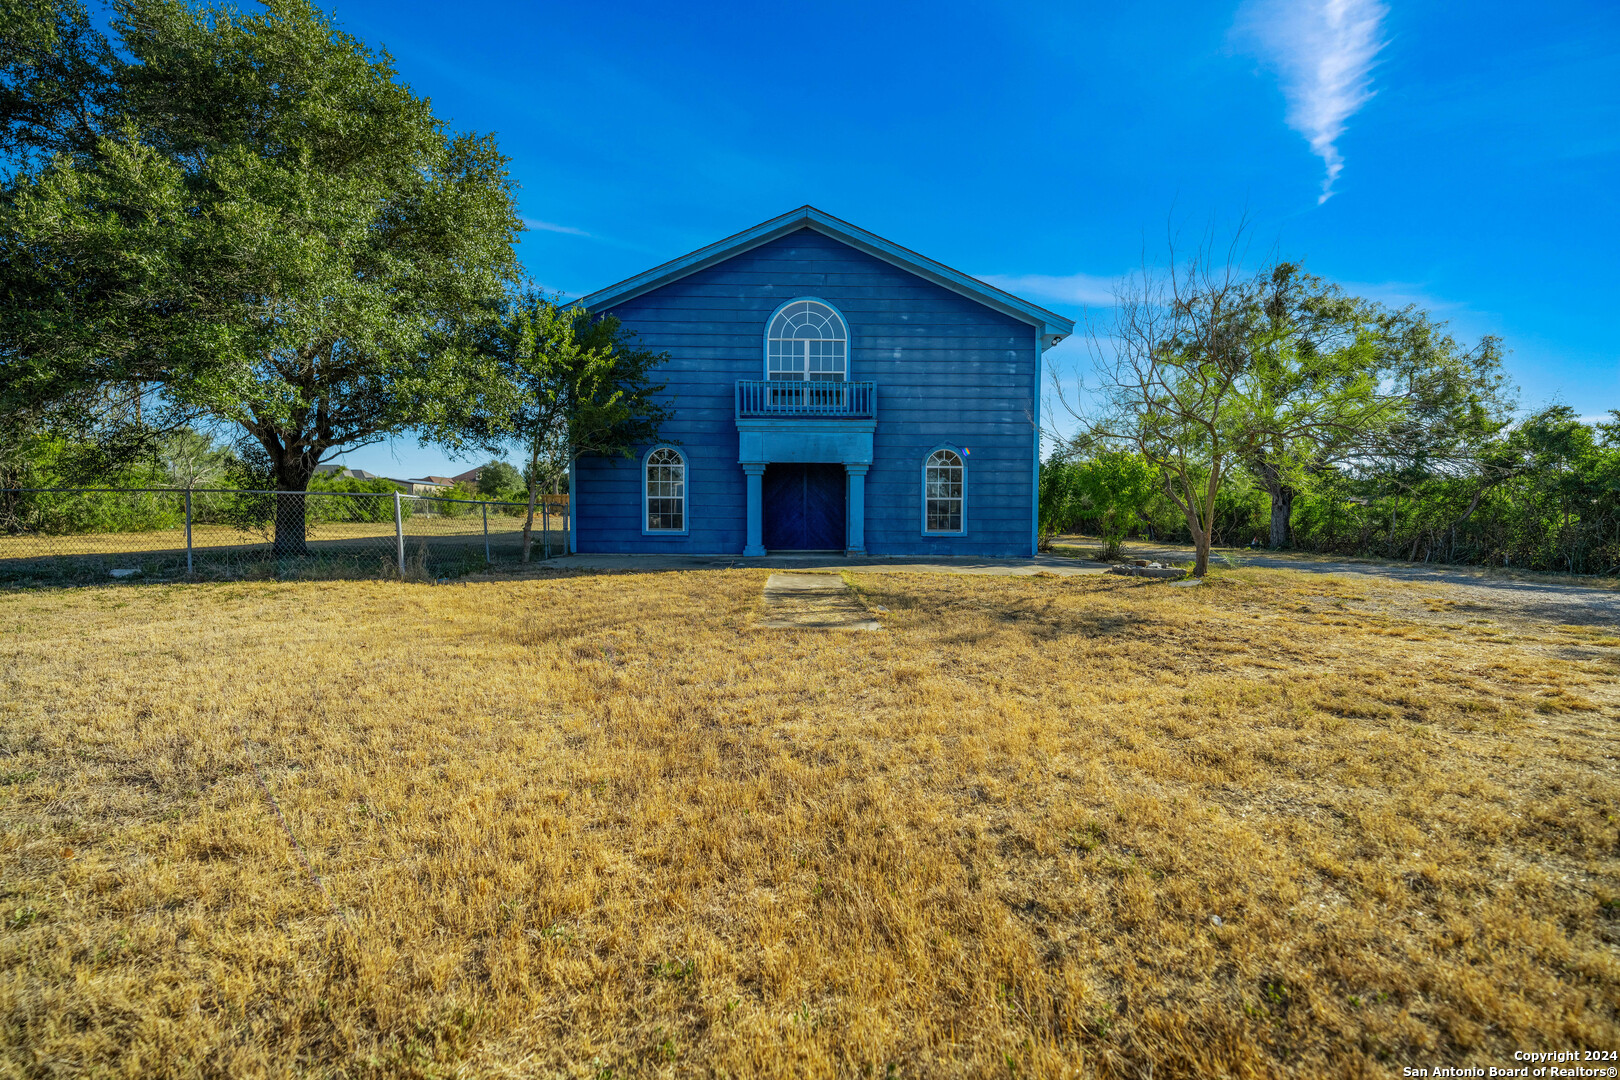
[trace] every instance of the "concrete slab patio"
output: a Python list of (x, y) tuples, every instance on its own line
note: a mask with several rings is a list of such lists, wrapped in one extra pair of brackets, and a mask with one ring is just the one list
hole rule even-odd
[(629, 572), (658, 572), (739, 568), (794, 571), (800, 573), (836, 573), (844, 570), (861, 573), (925, 573), (978, 574), (996, 576), (1028, 576), (1044, 573), (1068, 577), (1106, 573), (1105, 566), (1062, 557), (1047, 556), (999, 559), (945, 557), (932, 559), (823, 555), (779, 555), (751, 558), (729, 555), (653, 555), (577, 554), (550, 559), (543, 565), (552, 569), (564, 569)]

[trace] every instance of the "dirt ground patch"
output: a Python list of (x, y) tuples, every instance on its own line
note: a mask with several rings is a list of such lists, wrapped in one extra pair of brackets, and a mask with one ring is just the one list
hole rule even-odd
[(756, 629), (764, 571), (559, 576), (450, 586), (355, 582), (117, 587), (0, 593), (0, 1075), (795, 1075), (1398, 1076), (1403, 1065), (1510, 1065), (1512, 1052), (1620, 1046), (1620, 638), (1611, 625), (1549, 622), (1439, 586), (1252, 569), (1220, 573), (1196, 590), (1109, 576), (1006, 578), (853, 573), (861, 604), (885, 609), (881, 634)]

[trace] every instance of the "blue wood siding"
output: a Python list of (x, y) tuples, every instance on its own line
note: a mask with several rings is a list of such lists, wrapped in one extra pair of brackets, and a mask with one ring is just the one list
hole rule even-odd
[[(1021, 556), (1032, 554), (1037, 373), (1036, 328), (810, 229), (799, 230), (622, 303), (611, 309), (646, 347), (671, 354), (661, 374), (674, 408), (661, 440), (680, 447), (688, 461), (688, 535), (677, 537), (642, 536), (640, 459), (583, 458), (576, 466), (576, 542), (579, 552), (741, 553), (746, 539), (746, 495), (734, 415), (734, 382), (764, 377), (765, 322), (784, 301), (813, 296), (838, 307), (850, 327), (849, 378), (877, 383), (878, 413), (865, 501), (865, 545), (871, 554)], [(965, 536), (922, 536), (922, 470), (927, 453), (943, 443), (965, 449)]]

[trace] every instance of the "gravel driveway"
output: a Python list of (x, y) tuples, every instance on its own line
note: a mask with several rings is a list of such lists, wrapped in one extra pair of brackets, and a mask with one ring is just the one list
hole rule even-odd
[[(1216, 548), (1211, 554), (1211, 567), (1252, 567), (1293, 570), (1300, 572), (1372, 577), (1383, 580), (1447, 586), (1448, 595), (1495, 608), (1502, 614), (1540, 623), (1591, 624), (1620, 622), (1620, 582), (1598, 577), (1584, 579), (1473, 567), (1401, 563), (1376, 560), (1340, 559), (1302, 554)], [(1175, 563), (1192, 562), (1192, 547), (1131, 541), (1124, 546), (1127, 556)], [(1058, 537), (1054, 544), (1088, 550), (1098, 547), (1098, 540), (1082, 537)]]

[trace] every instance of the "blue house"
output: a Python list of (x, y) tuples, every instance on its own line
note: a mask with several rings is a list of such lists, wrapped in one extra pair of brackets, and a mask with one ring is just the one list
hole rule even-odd
[(630, 458), (580, 457), (570, 481), (575, 551), (763, 555), (787, 550), (914, 556), (1026, 556), (1035, 553), (1042, 353), (1074, 330), (1070, 321), (807, 205), (581, 299), (590, 311), (615, 314), (647, 347), (670, 355), (661, 373), (672, 411), (658, 442)]

